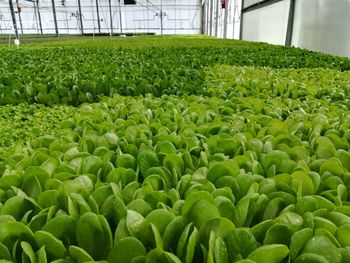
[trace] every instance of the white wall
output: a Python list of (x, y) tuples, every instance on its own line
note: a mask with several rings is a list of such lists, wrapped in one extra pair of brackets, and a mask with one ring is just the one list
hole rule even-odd
[(298, 0), (296, 4), (293, 33), (293, 39), (292, 44), (299, 47), (331, 54), (350, 57), (350, 0), (312, 0), (302, 1)]
[(274, 44), (285, 45), (287, 27), (288, 23), (288, 16), (289, 12), (290, 0), (285, 0), (271, 5), (248, 12), (243, 15), (243, 25), (242, 40), (265, 42)]
[[(307, 49), (341, 56), (350, 57), (350, 0), (296, 0), (292, 38), (292, 45), (298, 47)], [(290, 0), (286, 0), (243, 14), (243, 40), (260, 41), (276, 44), (285, 44), (286, 32), (287, 28)], [(249, 6), (255, 2), (260, 2), (257, 0), (245, 0), (245, 6)]]

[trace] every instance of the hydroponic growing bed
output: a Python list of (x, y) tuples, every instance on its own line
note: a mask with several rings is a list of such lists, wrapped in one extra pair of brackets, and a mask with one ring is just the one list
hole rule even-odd
[(0, 237), (0, 262), (118, 262), (122, 263), (155, 262), (275, 263), (282, 262), (296, 262), (341, 263), (350, 262), (350, 128), (350, 60), (297, 49), (264, 44), (195, 37), (153, 37), (122, 39), (77, 39), (21, 46), (18, 50), (2, 46), (0, 50)]

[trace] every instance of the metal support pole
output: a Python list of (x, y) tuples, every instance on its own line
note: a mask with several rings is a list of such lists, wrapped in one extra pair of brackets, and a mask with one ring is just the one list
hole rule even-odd
[(234, 10), (233, 21), (233, 32), (232, 30), (233, 37), (231, 38), (235, 39), (235, 30), (236, 18), (236, 14), (238, 6), (237, 4), (237, 0), (233, 0), (234, 2), (233, 1), (234, 6)]
[(209, 30), (209, 35), (212, 36), (212, 32), (213, 18), (213, 1), (215, 0), (210, 0), (210, 15)]
[(123, 33), (122, 20), (122, 15), (121, 6), (121, 2), (120, 1), (122, 0), (119, 0), (119, 19), (120, 29), (120, 33)]
[(68, 19), (67, 12), (63, 12), (65, 13), (65, 16), (66, 28), (69, 35), (69, 28)]
[(163, 35), (163, 9), (162, 0), (161, 0), (160, 5), (160, 23), (161, 35)]
[(146, 2), (147, 16), (147, 27), (148, 33), (150, 31), (149, 22), (149, 1), (147, 0)]
[(40, 33), (43, 34), (43, 30), (42, 26), (41, 15), (39, 9), (39, 0), (36, 1), (37, 7), (38, 19), (39, 21)]
[(34, 1), (33, 0), (34, 12), (35, 19), (37, 32), (39, 35), (39, 27), (37, 15), (37, 11), (36, 2)]
[(228, 16), (229, 2), (231, 1), (227, 0), (225, 2), (225, 11), (224, 22), (223, 37), (225, 40), (227, 37), (227, 32), (228, 20)]
[(175, 24), (175, 34), (177, 34), (177, 5), (176, 0), (175, 1), (174, 11), (175, 15), (175, 22), (174, 20)]
[(52, 5), (53, 13), (55, 28), (55, 33), (58, 38), (59, 31), (58, 30), (58, 25), (57, 21), (56, 10), (54, 0), (52, 0)]
[(205, 17), (206, 19), (205, 12), (205, 4), (206, 0), (204, 0), (203, 2), (202, 0), (201, 9), (201, 34), (205, 34), (205, 19), (206, 21)]
[(16, 21), (15, 13), (13, 8), (13, 4), (12, 0), (9, 0), (9, 4), (11, 12), (11, 14), (13, 25), (15, 31), (16, 39), (18, 39), (19, 38), (18, 33), (18, 31)]
[(111, 30), (110, 34), (112, 37), (113, 33), (113, 20), (112, 13), (111, 0), (107, 1), (109, 2), (109, 8), (110, 22), (110, 29), (111, 27), (110, 31)]
[(221, 0), (217, 0), (215, 1), (216, 3), (216, 10), (215, 14), (216, 12), (215, 19), (216, 17), (215, 24), (215, 36), (218, 37), (218, 33), (219, 21), (219, 5), (221, 4), (220, 1)]
[(243, 40), (243, 28), (244, 14), (243, 9), (243, 5), (242, 3), (241, 15), (240, 26), (240, 30), (239, 39), (242, 40)]
[(18, 4), (18, 0), (16, 0), (17, 11), (18, 13), (19, 23), (20, 21), (21, 34), (23, 34), (23, 27), (22, 22), (20, 9)]
[(78, 4), (79, 14), (80, 24), (82, 36), (84, 33), (83, 23), (82, 16), (81, 4), (80, 0), (78, 0)]
[(96, 0), (96, 11), (97, 15), (98, 29), (99, 33), (101, 33), (101, 26), (100, 22), (99, 7), (98, 0)]
[(205, 34), (208, 35), (209, 35), (209, 20), (210, 16), (209, 11), (209, 0), (206, 0), (206, 27)]
[(292, 42), (294, 22), (295, 6), (296, 0), (290, 0), (290, 5), (288, 21), (286, 37), (285, 45), (287, 46), (291, 46), (292, 44)]

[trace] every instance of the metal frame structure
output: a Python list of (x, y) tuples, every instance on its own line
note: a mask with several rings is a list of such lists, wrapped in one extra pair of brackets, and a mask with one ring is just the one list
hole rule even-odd
[(241, 9), (239, 7), (243, 0), (203, 0), (202, 3), (204, 11), (203, 21), (204, 19), (204, 28), (203, 33), (207, 35), (212, 36), (225, 38), (240, 38), (235, 36), (236, 32), (235, 30), (236, 24), (240, 24), (240, 14)]
[(9, 4), (11, 13), (12, 20), (14, 31), (15, 29), (15, 34), (17, 40), (19, 37), (17, 25), (15, 14), (14, 7), (13, 9), (13, 4), (12, 0), (9, 0)]
[[(62, 5), (58, 4), (56, 0), (16, 0), (23, 6), (31, 10), (26, 13), (22, 13), (24, 24), (20, 26), (18, 25), (21, 14), (18, 12), (17, 23), (18, 32), (26, 34), (55, 34), (56, 36), (64, 34), (107, 34), (112, 35), (138, 32), (143, 33), (171, 34), (176, 33), (189, 34), (187, 33), (202, 34), (225, 38), (238, 38), (239, 28), (237, 28), (240, 18), (240, 5), (242, 0), (195, 0), (191, 1), (177, 0), (168, 1), (160, 0), (136, 0), (136, 5), (127, 5), (122, 2), (125, 0), (61, 0)], [(2, 21), (7, 21), (7, 25), (1, 30), (9, 30), (9, 12), (7, 12), (7, 18)], [(5, 2), (12, 1), (15, 7), (15, 0), (0, 0), (0, 4)], [(26, 2), (35, 5), (34, 9)], [(41, 17), (43, 23), (40, 28)], [(32, 15), (32, 22), (29, 20)], [(13, 33), (14, 25), (11, 30)], [(42, 28), (43, 32), (39, 29)]]
[[(192, 3), (187, 3), (176, 0), (163, 4), (164, 0), (137, 0), (135, 5), (131, 5), (123, 4), (123, 0), (91, 0), (91, 4), (87, 6), (87, 0), (76, 0), (75, 5), (73, 0), (68, 1), (62, 0), (62, 6), (57, 4), (57, 0), (47, 0), (43, 2), (40, 0), (20, 0), (20, 3), (32, 11), (23, 15), (24, 20), (21, 18), (21, 14), (15, 6), (19, 0), (2, 0), (2, 4), (7, 1), (11, 12), (11, 28), (9, 28), (10, 23), (9, 16), (10, 12), (7, 11), (7, 17), (4, 21), (8, 21), (3, 30), (14, 32), (17, 39), (20, 33), (28, 34), (33, 34), (35, 29), (37, 34), (50, 34), (54, 33), (57, 37), (60, 34), (70, 34), (73, 32), (83, 34), (95, 34), (95, 28), (98, 33), (120, 34), (127, 33), (131, 31), (138, 32), (145, 28), (144, 33), (150, 32), (163, 34), (165, 32), (177, 32), (196, 31), (196, 33), (203, 33), (205, 21), (201, 19), (205, 11), (204, 5), (208, 0), (199, 0)], [(33, 23), (28, 20), (28, 14), (33, 15)], [(137, 11), (140, 15), (140, 19), (134, 15)], [(72, 26), (75, 20), (77, 21), (77, 27)], [(27, 3), (33, 4), (33, 7), (29, 7)], [(32, 23), (30, 29), (27, 23)], [(65, 3), (68, 3), (67, 10), (66, 7)], [(40, 21), (43, 17), (43, 23)], [(22, 26), (22, 20), (25, 22)]]
[[(240, 41), (241, 39), (242, 41), (244, 24), (243, 20), (244, 14), (253, 11), (266, 7), (285, 0), (259, 0), (255, 3), (248, 6), (245, 6), (244, 4), (246, 0), (242, 0), (243, 2), (241, 12), (240, 36)], [(288, 17), (288, 21), (286, 34), (285, 45), (287, 46), (291, 46), (292, 40), (294, 21), (295, 10), (295, 6), (296, 0), (290, 0), (290, 4)]]
[(295, 7), (296, 0), (290, 0), (290, 6), (288, 20), (287, 30), (286, 39), (285, 45), (287, 46), (291, 46), (292, 44), (293, 29), (294, 25)]

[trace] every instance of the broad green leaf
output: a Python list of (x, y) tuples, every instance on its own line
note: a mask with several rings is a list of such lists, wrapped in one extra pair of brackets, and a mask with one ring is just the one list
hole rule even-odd
[(127, 209), (130, 210), (137, 212), (143, 216), (145, 217), (148, 214), (152, 211), (152, 207), (145, 201), (142, 199), (138, 199), (134, 200), (130, 203), (127, 205)]
[(314, 199), (315, 198), (317, 202), (317, 206), (320, 210), (320, 208), (324, 208), (328, 210), (328, 211), (332, 211), (336, 208), (335, 204), (332, 203), (332, 202), (325, 198), (319, 195), (313, 195)]
[(43, 246), (37, 251), (36, 255), (38, 260), (38, 263), (47, 263), (47, 257), (45, 249), (45, 246)]
[(76, 262), (81, 263), (89, 261), (93, 261), (93, 259), (86, 251), (79, 247), (72, 245), (68, 248), (70, 256), (76, 261)]
[(32, 247), (28, 242), (22, 241), (21, 244), (22, 249), (26, 256), (28, 256), (29, 259), (31, 263), (36, 263), (37, 261), (37, 259), (34, 251)]
[(342, 258), (341, 254), (338, 248), (335, 247), (335, 246), (330, 240), (323, 236), (314, 236), (307, 242), (302, 252), (305, 253), (310, 253), (322, 256), (328, 260), (329, 262), (333, 262), (336, 263), (341, 262)]
[(297, 202), (295, 205), (295, 212), (301, 215), (308, 211), (312, 212), (316, 210), (317, 210), (318, 204), (316, 199), (312, 196), (303, 196), (297, 200)]
[(213, 197), (207, 192), (203, 191), (199, 191), (199, 192), (193, 194), (186, 198), (185, 202), (182, 208), (182, 214), (185, 218), (191, 211), (192, 207), (197, 201), (201, 200), (211, 202), (213, 202)]
[(281, 244), (288, 246), (290, 245), (290, 240), (293, 233), (293, 232), (289, 226), (277, 223), (270, 227), (268, 231), (267, 230), (266, 235), (263, 242), (264, 245)]
[(241, 227), (245, 226), (250, 223), (251, 218), (253, 217), (255, 212), (255, 207), (254, 205), (255, 199), (259, 196), (255, 195), (247, 195), (239, 201), (235, 207), (233, 221), (237, 227)]
[(339, 150), (335, 153), (335, 157), (338, 158), (338, 159), (341, 163), (344, 168), (348, 171), (350, 171), (350, 155), (348, 151), (343, 150)]
[(1, 177), (0, 180), (0, 187), (4, 188), (8, 188), (12, 186), (20, 187), (23, 178), (19, 175), (13, 174), (9, 174), (11, 175), (6, 175)]
[(288, 256), (289, 252), (289, 250), (287, 246), (279, 244), (274, 244), (270, 245), (265, 245), (258, 248), (251, 253), (247, 258), (253, 260), (257, 263), (278, 263)]
[(21, 219), (27, 211), (33, 209), (33, 207), (31, 203), (25, 198), (21, 196), (15, 196), (11, 198), (10, 198), (6, 201), (1, 209), (1, 215), (9, 215), (13, 216), (16, 220), (21, 220)]
[(156, 248), (164, 250), (163, 249), (163, 243), (162, 238), (156, 226), (151, 223), (151, 228), (154, 236), (155, 244)]
[(184, 230), (186, 226), (186, 222), (184, 218), (181, 216), (176, 216), (166, 227), (163, 236), (163, 241), (164, 249), (168, 251), (171, 248), (175, 248), (176, 244), (177, 244), (181, 234)]
[(58, 204), (66, 208), (68, 208), (68, 195), (73, 192), (82, 195), (82, 197), (87, 198), (91, 193), (93, 190), (93, 183), (91, 179), (87, 176), (85, 175), (81, 175), (83, 176), (76, 177), (75, 179), (67, 181), (62, 184), (57, 191), (56, 195)]
[(135, 170), (136, 170), (137, 164), (135, 157), (129, 154), (123, 154), (118, 157), (117, 156), (117, 161), (116, 166), (119, 167), (129, 168)]
[(143, 185), (149, 185), (151, 186), (153, 190), (158, 191), (166, 189), (166, 183), (163, 178), (159, 175), (156, 174), (154, 175), (147, 176), (143, 182)]
[(184, 163), (181, 157), (174, 153), (166, 155), (163, 161), (163, 166), (167, 168), (169, 171), (174, 172), (175, 172), (177, 176), (182, 176), (182, 174), (184, 170)]
[(258, 244), (254, 236), (248, 229), (244, 228), (237, 228), (230, 232), (229, 232), (224, 241), (225, 241), (227, 249), (228, 254), (231, 260), (237, 257), (237, 255), (241, 255), (244, 259), (245, 258), (252, 252), (257, 248)]
[(275, 223), (272, 219), (268, 219), (261, 222), (251, 228), (251, 231), (257, 241), (262, 242), (264, 238), (266, 233), (271, 226), (275, 224)]
[(108, 261), (111, 262), (126, 262), (124, 263), (132, 262), (133, 259), (139, 256), (145, 256), (146, 254), (146, 250), (142, 243), (137, 239), (133, 237), (126, 237), (115, 243), (108, 257)]
[(181, 261), (177, 256), (172, 253), (164, 251), (163, 254), (167, 260), (168, 262), (173, 263), (181, 263)]
[(346, 247), (344, 248), (340, 248), (340, 251), (342, 255), (342, 261), (345, 262), (349, 261), (350, 257), (350, 247)]
[(1, 243), (0, 244), (0, 257), (4, 259), (11, 260), (12, 258), (9, 250), (6, 246)]
[(235, 229), (235, 225), (229, 220), (225, 218), (220, 217), (209, 220), (202, 224), (199, 230), (199, 239), (202, 244), (207, 245), (209, 241), (210, 233), (213, 232), (215, 233), (217, 237), (221, 237), (223, 239), (233, 230)]
[(124, 186), (135, 181), (137, 178), (137, 176), (134, 170), (130, 168), (118, 167), (110, 172), (107, 176), (107, 180), (108, 182), (112, 182), (118, 184), (120, 181), (123, 187)]
[(328, 159), (334, 156), (336, 149), (330, 139), (326, 137), (318, 137), (315, 141), (316, 151), (316, 155), (318, 159)]
[(119, 222), (116, 229), (115, 234), (114, 243), (115, 243), (126, 237), (129, 237), (131, 235), (128, 230), (127, 227), (126, 223), (126, 219), (124, 216)]
[(316, 216), (314, 218), (314, 222), (315, 228), (323, 228), (327, 230), (333, 234), (335, 234), (336, 230), (337, 230), (337, 226), (331, 221), (325, 218)]
[(48, 191), (41, 192), (38, 196), (37, 201), (40, 206), (44, 208), (50, 207), (56, 204), (56, 190), (46, 190)]
[(296, 213), (290, 212), (284, 212), (286, 213), (282, 213), (279, 217), (278, 216), (275, 220), (276, 223), (284, 224), (291, 228), (294, 231), (296, 231), (303, 227), (303, 217)]
[(228, 198), (223, 196), (219, 196), (215, 198), (214, 203), (214, 204), (218, 209), (221, 217), (225, 217), (229, 219), (235, 218), (234, 217), (234, 211), (235, 211), (234, 207), (234, 203)]
[(165, 154), (169, 154), (176, 153), (176, 149), (173, 143), (172, 143), (168, 141), (158, 141), (155, 147), (156, 152), (162, 153)]
[(20, 238), (24, 241), (28, 241), (31, 245), (33, 242), (33, 232), (27, 226), (20, 222), (12, 221), (4, 221), (0, 220), (0, 242), (7, 246), (9, 249), (12, 248), (16, 240)]
[(233, 161), (230, 161), (226, 160), (228, 161), (218, 162), (214, 162), (214, 163), (210, 165), (207, 176), (208, 180), (214, 183), (221, 177), (226, 176), (234, 176), (238, 175), (239, 171), (239, 167), (237, 163)]
[[(213, 204), (209, 202), (204, 200), (200, 200), (193, 204), (189, 216), (190, 220), (193, 222), (196, 227), (200, 228), (200, 226), (209, 220), (215, 218), (220, 217), (220, 213), (218, 209)], [(205, 211), (205, 213), (202, 212)]]
[(292, 179), (300, 181), (302, 184), (302, 191), (303, 195), (310, 195), (314, 194), (314, 187), (313, 182), (308, 175), (304, 172), (300, 171), (297, 171), (290, 175)]
[(329, 212), (326, 216), (328, 219), (332, 221), (335, 225), (340, 226), (344, 225), (345, 224), (350, 224), (350, 216), (348, 216), (342, 213), (333, 211), (335, 212)]
[(111, 240), (110, 234), (106, 231), (104, 225), (100, 221), (99, 216), (91, 212), (87, 212), (79, 218), (76, 227), (76, 239), (79, 246), (95, 259), (102, 259), (109, 253)]
[(172, 213), (164, 209), (156, 209), (151, 212), (147, 215), (145, 219), (140, 226), (139, 230), (137, 235), (144, 245), (145, 244), (154, 244), (156, 240), (153, 238), (149, 238), (153, 236), (151, 225), (153, 224), (158, 230), (161, 236), (162, 236), (166, 229), (168, 225), (175, 217)]
[(343, 247), (350, 246), (350, 235), (349, 237), (350, 229), (350, 224), (345, 224), (337, 228), (336, 235), (337, 239)]
[(225, 243), (221, 237), (217, 237), (216, 242), (215, 240), (214, 257), (215, 262), (219, 262), (226, 263), (228, 262), (228, 252)]
[(139, 232), (145, 220), (143, 216), (137, 212), (136, 212), (132, 210), (127, 210), (126, 221), (126, 225), (130, 234), (131, 234), (134, 236)]
[(324, 256), (316, 254), (310, 253), (304, 253), (300, 255), (296, 260), (297, 263), (327, 263), (329, 262)]
[(294, 233), (291, 238), (290, 251), (290, 255), (292, 260), (295, 260), (298, 256), (306, 243), (312, 238), (313, 234), (313, 233), (312, 229), (308, 228), (304, 228)]
[(142, 174), (146, 174), (147, 170), (153, 167), (155, 167), (159, 165), (159, 160), (157, 156), (154, 152), (148, 151), (143, 151), (139, 153), (137, 158), (138, 164), (139, 162), (140, 171)]
[(284, 160), (289, 158), (288, 154), (284, 152), (277, 150), (275, 150), (267, 154), (263, 157), (262, 164), (265, 170), (267, 169), (273, 165), (277, 165)]
[(176, 251), (176, 255), (181, 258), (183, 258), (185, 257), (186, 249), (188, 245), (188, 240), (190, 236), (191, 230), (192, 232), (193, 227), (192, 223), (191, 223), (187, 225), (181, 233), (181, 234), (177, 243)]
[(66, 253), (66, 249), (64, 245), (60, 240), (55, 237), (50, 233), (45, 231), (38, 231), (34, 233), (34, 236), (35, 240), (39, 247), (45, 246), (45, 249), (48, 254), (49, 255), (53, 258), (59, 259), (64, 257)]

